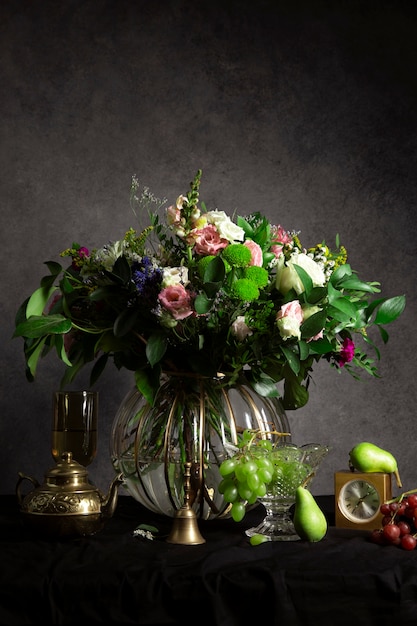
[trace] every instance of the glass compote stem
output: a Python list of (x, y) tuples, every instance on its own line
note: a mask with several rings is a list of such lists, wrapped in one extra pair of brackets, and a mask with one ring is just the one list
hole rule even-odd
[(266, 515), (259, 525), (245, 530), (248, 536), (260, 534), (272, 541), (292, 541), (301, 539), (294, 528), (291, 512), (291, 508), (295, 503), (296, 490), (300, 486), (309, 487), (322, 460), (328, 452), (328, 447), (318, 444), (309, 444), (299, 447), (290, 443), (280, 443), (272, 451), (264, 452), (274, 464), (274, 475), (267, 488), (267, 493), (259, 499), (266, 509)]

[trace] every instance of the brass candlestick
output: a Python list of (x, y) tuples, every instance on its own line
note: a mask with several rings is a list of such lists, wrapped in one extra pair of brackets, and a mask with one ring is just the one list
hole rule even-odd
[(166, 541), (170, 543), (189, 545), (197, 545), (205, 543), (205, 540), (200, 533), (196, 515), (190, 504), (191, 474), (191, 463), (186, 461), (184, 472), (184, 502), (181, 508), (176, 511), (171, 531)]

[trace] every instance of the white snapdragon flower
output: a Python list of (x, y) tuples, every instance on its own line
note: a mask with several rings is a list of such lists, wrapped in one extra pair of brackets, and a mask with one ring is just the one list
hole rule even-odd
[(208, 223), (214, 224), (216, 227), (220, 237), (232, 242), (237, 241), (243, 241), (245, 236), (244, 230), (233, 222), (224, 211), (218, 211), (216, 210), (207, 212), (206, 216)]

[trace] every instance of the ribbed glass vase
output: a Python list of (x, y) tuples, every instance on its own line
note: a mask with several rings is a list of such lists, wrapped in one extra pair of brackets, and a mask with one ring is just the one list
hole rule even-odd
[(233, 454), (240, 433), (245, 429), (255, 429), (260, 431), (261, 437), (272, 440), (291, 441), (287, 417), (278, 399), (260, 396), (244, 381), (232, 387), (225, 385), (225, 379), (221, 377), (213, 379), (190, 375), (169, 375), (160, 387), (153, 405), (149, 405), (136, 387), (130, 391), (119, 408), (112, 427), (111, 440), (111, 455), (113, 466), (117, 472), (123, 472), (125, 487), (134, 498), (151, 511), (171, 517), (184, 504), (184, 475), (185, 463), (191, 463), (191, 480), (190, 503), (198, 518), (209, 519), (229, 516), (230, 505), (226, 504), (218, 489), (221, 478), (219, 467), (222, 461)]

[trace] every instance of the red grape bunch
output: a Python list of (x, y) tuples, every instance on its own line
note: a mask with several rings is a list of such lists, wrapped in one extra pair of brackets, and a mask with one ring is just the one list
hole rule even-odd
[(371, 541), (381, 545), (391, 545), (398, 546), (405, 550), (414, 550), (417, 545), (417, 490), (413, 490), (402, 494), (396, 498), (383, 503), (380, 507), (380, 511), (383, 515), (381, 528), (371, 531)]

